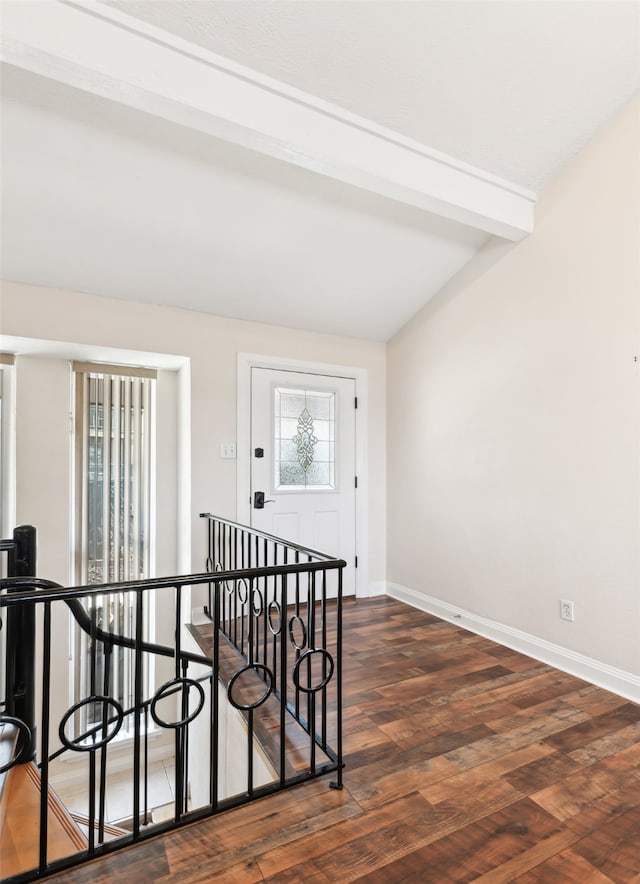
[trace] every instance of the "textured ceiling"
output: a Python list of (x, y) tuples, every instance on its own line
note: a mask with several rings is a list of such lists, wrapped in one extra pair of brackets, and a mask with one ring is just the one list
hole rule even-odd
[(256, 70), (290, 84), (466, 162), (523, 186), (538, 189), (640, 85), (640, 4), (636, 2), (555, 2), (517, 2), (385, 0), (305, 0), (246, 0), (239, 2), (200, 0), (119, 0), (107, 4)]

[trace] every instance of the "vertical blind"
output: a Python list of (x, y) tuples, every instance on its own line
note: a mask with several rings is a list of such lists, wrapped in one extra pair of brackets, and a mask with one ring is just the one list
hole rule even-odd
[[(150, 576), (152, 451), (153, 410), (155, 371), (74, 362), (75, 390), (75, 475), (76, 525), (75, 558), (76, 583), (97, 584), (137, 580)], [(92, 662), (93, 639), (76, 628), (74, 679), (78, 696), (89, 697), (101, 692), (99, 682), (106, 680), (114, 697), (125, 709), (132, 706), (135, 688), (134, 653), (119, 646), (111, 656), (108, 672), (100, 671)], [(136, 597), (133, 591), (116, 595), (99, 595), (86, 599), (88, 610), (98, 626), (120, 635), (132, 638), (136, 635)], [(76, 736), (100, 721), (101, 706), (86, 705), (75, 720)], [(142, 634), (150, 639), (153, 613), (144, 595)], [(147, 685), (153, 676), (145, 660), (142, 682)]]
[(155, 371), (75, 363), (76, 392), (76, 580), (90, 584), (138, 579), (150, 576), (150, 514), (152, 397)]

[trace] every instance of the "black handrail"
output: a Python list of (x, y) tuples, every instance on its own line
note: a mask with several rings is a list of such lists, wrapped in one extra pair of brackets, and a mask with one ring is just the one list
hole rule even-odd
[[(19, 880), (31, 880), (179, 826), (332, 772), (340, 788), (342, 780), (341, 716), (341, 602), (344, 561), (233, 522), (204, 514), (209, 521), (207, 570), (197, 574), (68, 587), (27, 574), (0, 579), (0, 608), (11, 612), (42, 609), (41, 707), (38, 720), (42, 732), (40, 766), (42, 789), (38, 864)], [(63, 860), (51, 861), (48, 856), (46, 794), (54, 760), (67, 751), (88, 754), (88, 848)], [(58, 722), (54, 720), (52, 660), (54, 651), (53, 604), (65, 603), (78, 628), (92, 640), (80, 644), (87, 682)], [(111, 749), (125, 719), (132, 740), (133, 764), (131, 769), (132, 831), (109, 843), (106, 833)], [(150, 820), (147, 785), (151, 718), (159, 732), (175, 734), (174, 816), (170, 822), (157, 823)], [(228, 716), (223, 713), (224, 693), (230, 710), (234, 706), (245, 722), (245, 733), (234, 736), (241, 787), (227, 788), (222, 766), (226, 751), (222, 739)], [(123, 621), (106, 617), (102, 626), (83, 600), (104, 596), (104, 610), (119, 605), (123, 593), (129, 596), (136, 636), (126, 635)], [(183, 593), (189, 588), (208, 588), (206, 612), (211, 622), (202, 632), (184, 621)], [(155, 592), (162, 619), (171, 618), (160, 635), (167, 645), (142, 639), (147, 608), (142, 598)], [(154, 655), (175, 661), (169, 667), (159, 662), (155, 678), (145, 682), (149, 656)], [(130, 671), (135, 684), (132, 693), (115, 683), (116, 674)], [(267, 769), (260, 775), (254, 767), (254, 753), (261, 748)], [(184, 647), (186, 628), (191, 630), (202, 653)], [(292, 727), (297, 729), (295, 763), (288, 758)], [(60, 746), (49, 744), (57, 726)], [(195, 768), (193, 749), (194, 741), (199, 748)]]
[[(347, 563), (343, 560), (330, 557), (321, 561), (298, 562), (290, 564), (233, 569), (217, 572), (202, 572), (192, 575), (181, 575), (164, 578), (153, 578), (134, 581), (106, 584), (79, 585), (71, 587), (63, 587), (59, 584), (39, 578), (16, 578), (11, 581), (7, 578), (0, 580), (0, 590), (9, 586), (25, 585), (34, 587), (38, 592), (17, 592), (5, 597), (6, 603), (36, 601), (54, 601), (100, 595), (106, 592), (122, 592), (139, 590), (153, 590), (191, 586), (262, 577), (330, 570), (343, 569)], [(288, 542), (279, 539), (278, 544), (289, 546)], [(309, 552), (305, 547), (297, 547)], [(61, 599), (61, 591), (65, 597)]]
[[(76, 596), (69, 598), (60, 598), (60, 592), (66, 594), (69, 590), (56, 582), (39, 578), (31, 578), (0, 579), (0, 591), (6, 587), (26, 586), (38, 590), (51, 590), (56, 592), (56, 599), (65, 602), (80, 627), (85, 633), (107, 645), (128, 648), (134, 651), (138, 646), (143, 651), (171, 658), (176, 656), (172, 648), (143, 640), (139, 645), (134, 638), (104, 630), (93, 623), (89, 614)], [(203, 655), (192, 654), (188, 652), (181, 652), (179, 659), (183, 659), (195, 663), (211, 664), (211, 659)], [(36, 600), (23, 593), (13, 592), (10, 598), (13, 603), (24, 601)], [(117, 586), (130, 586), (128, 583), (118, 585), (102, 585), (103, 595), (105, 590), (111, 592), (115, 590)], [(37, 599), (43, 601), (48, 599), (46, 592), (38, 592)], [(145, 581), (138, 581), (148, 588)]]
[[(280, 545), (284, 545), (291, 550), (317, 559), (322, 562), (326, 563), (339, 561), (333, 556), (323, 553), (288, 540), (284, 541), (283, 538), (261, 531), (251, 527), (249, 530), (254, 537), (259, 537), (263, 539)], [(232, 528), (245, 527), (237, 525), (239, 523), (208, 513), (201, 513), (199, 518), (205, 518), (227, 526)]]

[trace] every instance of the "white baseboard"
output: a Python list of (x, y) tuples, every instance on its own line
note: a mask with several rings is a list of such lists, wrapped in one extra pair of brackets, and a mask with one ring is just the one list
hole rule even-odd
[(369, 583), (368, 590), (368, 597), (374, 597), (381, 596), (387, 594), (387, 581), (375, 581)]
[(393, 598), (510, 648), (640, 704), (640, 676), (617, 668), (501, 623), (487, 619), (412, 589), (387, 581), (386, 594)]

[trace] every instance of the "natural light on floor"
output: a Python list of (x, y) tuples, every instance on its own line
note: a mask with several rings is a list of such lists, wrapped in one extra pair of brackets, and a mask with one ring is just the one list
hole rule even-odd
[[(154, 823), (168, 818), (173, 814), (175, 795), (174, 791), (175, 773), (175, 760), (171, 758), (150, 764), (148, 788), (150, 815)], [(110, 823), (121, 823), (129, 820), (133, 813), (133, 801), (130, 770), (112, 774), (107, 777), (105, 818)], [(60, 784), (56, 784), (56, 792), (71, 813), (84, 817), (88, 815), (89, 800), (87, 785), (79, 786), (76, 781), (67, 786)]]

